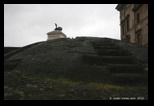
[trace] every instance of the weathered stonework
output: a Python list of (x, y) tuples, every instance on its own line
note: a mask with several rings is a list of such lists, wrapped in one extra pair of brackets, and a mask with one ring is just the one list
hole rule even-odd
[(116, 8), (120, 13), (120, 19), (121, 40), (133, 43), (138, 43), (136, 44), (144, 45), (148, 46), (148, 4), (118, 4)]
[(47, 33), (48, 37), (47, 41), (48, 40), (50, 40), (62, 38), (66, 38), (66, 36), (63, 32), (56, 30), (57, 31), (52, 31)]

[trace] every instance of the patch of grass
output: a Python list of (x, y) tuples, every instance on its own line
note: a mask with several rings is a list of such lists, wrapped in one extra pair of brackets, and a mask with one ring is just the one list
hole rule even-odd
[[(147, 100), (147, 87), (145, 86), (125, 86), (100, 82), (90, 82), (78, 81), (72, 80), (68, 78), (62, 77), (53, 78), (48, 76), (33, 76), (25, 75), (22, 73), (19, 74), (19, 71), (12, 71), (11, 73), (5, 72), (5, 78), (4, 85), (9, 87), (5, 89), (4, 98), (6, 100), (32, 100), (79, 100), (91, 100), (89, 99), (96, 100), (105, 100), (110, 98), (108, 97), (122, 97), (126, 96), (129, 97), (135, 96), (145, 97)], [(13, 81), (11, 80), (14, 79)]]
[[(41, 79), (42, 81), (44, 81), (45, 83), (53, 82), (53, 83), (61, 84), (61, 85), (65, 85), (65, 86), (76, 86), (76, 85), (79, 85), (80, 83), (82, 83), (81, 81), (80, 82), (77, 82), (77, 81), (73, 81), (69, 79), (66, 79), (67, 78), (59, 77), (59, 78), (44, 78), (44, 79)], [(40, 79), (40, 78), (39, 79)]]
[(117, 89), (118, 90), (122, 89), (122, 86), (114, 85), (109, 84), (105, 83), (98, 83), (92, 82), (88, 84), (90, 85), (98, 88), (105, 89)]
[(59, 78), (57, 79), (52, 79), (53, 81), (67, 86), (73, 86), (78, 85), (83, 82), (78, 82), (72, 81), (68, 79), (64, 78)]

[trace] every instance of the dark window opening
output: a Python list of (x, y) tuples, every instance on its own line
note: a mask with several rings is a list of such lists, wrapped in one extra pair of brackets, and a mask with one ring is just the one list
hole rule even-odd
[(126, 35), (126, 42), (130, 42), (130, 35)]
[(129, 20), (128, 18), (126, 22), (127, 24), (127, 31), (129, 31)]
[(123, 23), (122, 28), (122, 33), (124, 37), (125, 31), (125, 27)]
[(136, 33), (136, 43), (138, 44), (142, 44), (142, 41), (141, 30), (138, 30)]
[(121, 35), (124, 36), (125, 34), (125, 24), (123, 20), (121, 23)]
[(136, 18), (136, 22), (139, 23), (140, 21), (140, 17), (139, 13), (137, 13)]
[(139, 33), (137, 36), (138, 43), (137, 41), (138, 44), (142, 44), (141, 37), (141, 35)]

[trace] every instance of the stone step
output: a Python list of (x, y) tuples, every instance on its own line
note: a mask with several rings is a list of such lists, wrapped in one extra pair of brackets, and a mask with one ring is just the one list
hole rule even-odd
[(108, 65), (108, 68), (111, 73), (116, 73), (114, 74), (119, 73), (140, 73), (144, 72), (144, 66), (140, 64), (111, 64), (113, 65)]
[(90, 43), (94, 46), (114, 46), (116, 44), (108, 43)]
[(98, 53), (98, 55), (105, 56), (131, 56), (131, 53), (127, 51), (121, 50), (105, 49), (96, 49), (96, 50)]
[(144, 83), (148, 83), (148, 76), (147, 75), (139, 74), (114, 74), (111, 79), (113, 83), (126, 84), (130, 84), (128, 83), (133, 84)]
[(85, 63), (90, 64), (102, 65), (105, 64), (132, 64), (136, 63), (136, 62), (132, 56), (104, 56), (90, 55), (83, 55), (82, 57), (82, 61)]
[(121, 49), (117, 46), (115, 45), (109, 46), (111, 45), (103, 45), (99, 46), (92, 46), (96, 49), (118, 49), (116, 50)]

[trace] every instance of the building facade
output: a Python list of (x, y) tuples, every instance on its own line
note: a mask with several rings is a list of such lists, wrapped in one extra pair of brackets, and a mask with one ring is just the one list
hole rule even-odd
[(121, 40), (128, 42), (134, 43), (142, 45), (144, 45), (148, 46), (148, 4), (118, 4), (116, 7), (116, 8), (120, 13), (120, 24), (121, 36)]

